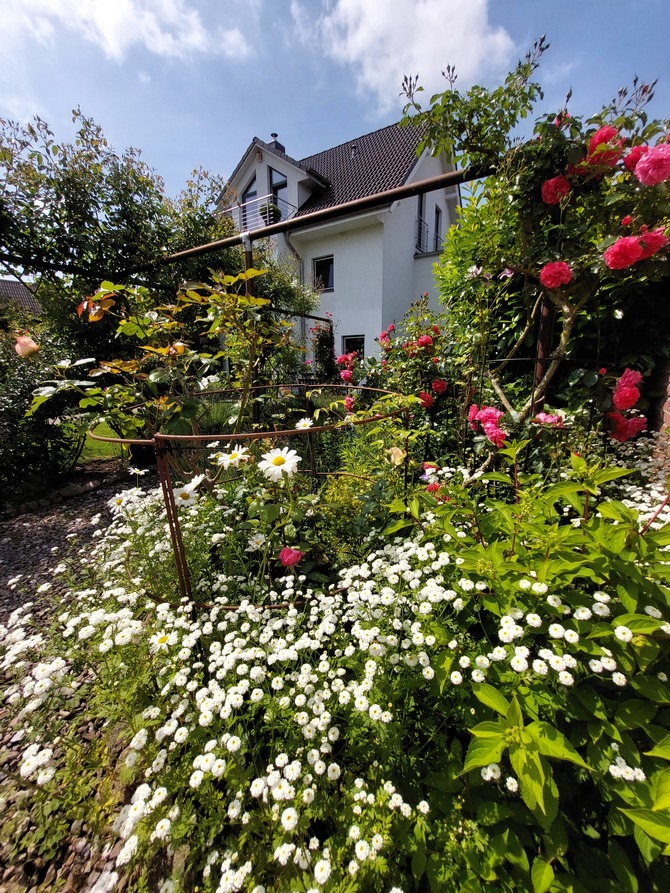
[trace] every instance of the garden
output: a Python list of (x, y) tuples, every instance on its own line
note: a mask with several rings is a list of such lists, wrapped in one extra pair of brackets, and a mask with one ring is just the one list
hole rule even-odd
[[(378, 357), (332, 356), (328, 325), (314, 325), (313, 384), (299, 383), (307, 368), (286, 309), (309, 315), (313, 296), (294, 293), (271, 264), (215, 273), (158, 299), (150, 286), (104, 281), (78, 305), (78, 321), (116, 333), (117, 356), (58, 358), (33, 395), (28, 420), (63, 405), (79, 425), (105, 424), (134, 454), (128, 483), (54, 569), (53, 621), (48, 630), (31, 616), (34, 593), (0, 625), (4, 718), (21, 746), (19, 758), (2, 764), (3, 783), (22, 793), (15, 808), (0, 812), (0, 833), (10, 860), (48, 865), (61, 858), (74, 822), (111, 855), (107, 869), (85, 890), (161, 893), (429, 893), (559, 893), (663, 893), (670, 882), (670, 521), (667, 434), (653, 429), (666, 395), (670, 332), (667, 303), (670, 208), (670, 123), (647, 119), (653, 85), (636, 83), (590, 120), (571, 117), (567, 107), (538, 117), (531, 138), (518, 139), (515, 129), (543, 96), (534, 76), (547, 45), (541, 40), (498, 89), (459, 91), (451, 68), (446, 91), (422, 106), (420, 86), (408, 78), (405, 124), (425, 127), (426, 147), (446, 149), (477, 174), (436, 270), (444, 310), (435, 314), (422, 297), (380, 335)], [(40, 362), (39, 338), (26, 331), (15, 338), (16, 363)], [(159, 461), (161, 486), (144, 484), (150, 458)]]

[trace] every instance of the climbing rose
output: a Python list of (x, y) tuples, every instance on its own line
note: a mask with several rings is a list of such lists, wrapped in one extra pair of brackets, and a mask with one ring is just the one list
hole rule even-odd
[(547, 288), (557, 288), (570, 282), (572, 277), (572, 272), (568, 264), (562, 261), (550, 262), (545, 265), (540, 272), (539, 277), (541, 284)]
[(38, 351), (39, 347), (33, 339), (29, 336), (21, 336), (21, 335), (16, 338), (14, 349), (18, 356), (22, 357), (26, 357)]
[(497, 423), (486, 423), (483, 425), (484, 431), (488, 439), (497, 447), (502, 447), (505, 441), (506, 436), (506, 432), (498, 427)]
[(623, 142), (619, 137), (618, 132), (614, 126), (606, 125), (596, 131), (589, 142), (587, 161), (590, 164), (596, 164), (614, 167), (621, 156), (623, 151)]
[(634, 170), (635, 175), (639, 181), (645, 185), (650, 186), (656, 185), (670, 178), (670, 144), (664, 143), (649, 149), (638, 162)]
[(626, 226), (626, 227), (631, 225), (633, 221), (633, 219), (631, 215), (625, 215), (621, 220), (621, 226)]
[(429, 393), (421, 391), (418, 395), (422, 405), (425, 408), (429, 408), (434, 404), (434, 399)]
[(606, 417), (612, 422), (613, 427), (609, 434), (611, 438), (620, 442), (625, 442), (629, 440), (641, 431), (645, 429), (647, 425), (647, 419), (643, 416), (627, 419), (618, 412), (609, 412)]
[(437, 492), (440, 490), (440, 486), (441, 486), (439, 482), (431, 482), (433, 483), (429, 483), (427, 487), (427, 491), (432, 493)]
[(560, 415), (550, 414), (543, 412), (539, 412), (531, 421), (535, 423), (552, 427), (563, 428), (564, 426), (563, 420)]
[(468, 416), (468, 422), (470, 426), (473, 431), (477, 431), (478, 427), (477, 420), (477, 416), (479, 412), (479, 408), (476, 404), (472, 404), (469, 409)]
[(624, 372), (617, 381), (615, 387), (613, 394), (613, 404), (617, 410), (624, 410), (632, 408), (636, 404), (640, 397), (640, 393), (637, 385), (641, 382), (642, 376), (640, 372), (626, 368)]
[(643, 227), (639, 236), (639, 240), (642, 250), (641, 259), (649, 258), (666, 245), (668, 241), (662, 228), (651, 231), (647, 231), (646, 227)]
[(341, 380), (347, 383), (351, 381), (353, 376), (351, 371), (347, 369), (340, 372), (340, 376)]
[(603, 255), (606, 266), (611, 269), (622, 269), (632, 265), (641, 259), (643, 251), (637, 236), (626, 236), (621, 237), (606, 250)]
[(432, 383), (431, 387), (434, 392), (439, 395), (443, 394), (447, 389), (447, 384), (444, 380), (440, 379), (435, 379)]
[(547, 204), (558, 204), (562, 198), (570, 192), (570, 184), (566, 177), (560, 175), (548, 180), (542, 184), (541, 191), (542, 200)]
[(649, 149), (649, 147), (645, 145), (638, 145), (633, 147), (624, 159), (624, 167), (631, 173), (634, 171), (637, 164), (644, 154), (646, 154)]
[(344, 399), (344, 405), (347, 412), (352, 412), (354, 408), (355, 402), (355, 398), (347, 395)]
[(294, 566), (296, 564), (302, 559), (304, 553), (298, 550), (287, 547), (285, 547), (280, 551), (279, 559), (283, 566), (288, 567)]
[(433, 344), (433, 340), (431, 336), (427, 335), (423, 335), (419, 337), (417, 342), (420, 347), (428, 347)]
[(493, 407), (483, 407), (476, 413), (476, 419), (484, 425), (491, 424), (497, 425), (499, 420), (504, 414), (504, 412)]

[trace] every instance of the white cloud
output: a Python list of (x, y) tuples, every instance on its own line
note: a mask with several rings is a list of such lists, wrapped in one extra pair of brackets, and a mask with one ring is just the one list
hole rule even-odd
[(322, 47), (333, 60), (353, 67), (360, 92), (373, 94), (381, 111), (389, 111), (398, 95), (403, 76), (418, 74), (427, 94), (446, 89), (446, 82), (439, 74), (448, 64), (455, 65), (459, 76), (458, 85), (464, 87), (507, 68), (514, 60), (514, 43), (505, 29), (492, 27), (488, 20), (488, 0), (326, 0), (319, 5), (323, 13), (310, 25), (310, 15), (304, 2), (292, 0), (291, 9), (297, 35), (301, 40)]
[(207, 27), (190, 0), (3, 0), (3, 44), (30, 39), (47, 46), (54, 41), (58, 32), (66, 30), (79, 35), (89, 42), (100, 47), (107, 58), (120, 62), (134, 46), (140, 46), (159, 56), (185, 58), (200, 54), (218, 54), (237, 59), (250, 55), (251, 49), (239, 28)]

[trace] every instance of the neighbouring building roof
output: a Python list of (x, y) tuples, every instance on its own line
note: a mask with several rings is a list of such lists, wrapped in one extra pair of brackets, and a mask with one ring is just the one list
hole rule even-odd
[(19, 281), (15, 280), (0, 279), (0, 303), (4, 303), (11, 302), (32, 313), (37, 314), (41, 314), (41, 307), (29, 289)]
[(328, 184), (321, 190), (315, 191), (297, 212), (297, 216), (338, 205), (403, 185), (406, 181), (418, 160), (417, 149), (425, 131), (412, 125), (402, 126), (397, 123), (351, 140), (301, 160), (299, 164), (307, 170), (314, 171)]

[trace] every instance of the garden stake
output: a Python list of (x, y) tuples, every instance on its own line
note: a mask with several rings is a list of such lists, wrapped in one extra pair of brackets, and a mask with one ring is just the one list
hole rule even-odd
[(192, 595), (188, 568), (174, 495), (169, 464), (169, 443), (163, 435), (157, 434), (154, 437), (158, 474), (161, 485), (166, 511), (181, 594), (190, 600)]

